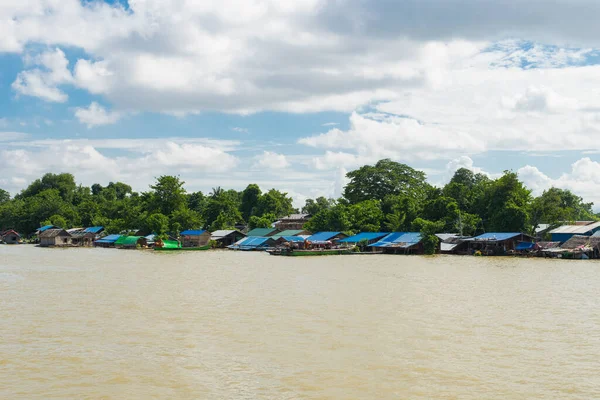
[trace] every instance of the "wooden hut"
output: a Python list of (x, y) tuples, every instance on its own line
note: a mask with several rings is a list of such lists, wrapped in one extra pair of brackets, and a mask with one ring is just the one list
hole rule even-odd
[(40, 233), (38, 237), (39, 237), (40, 243), (39, 242), (40, 247), (66, 247), (71, 246), (71, 235), (66, 230), (62, 229), (47, 229)]
[(195, 247), (202, 247), (208, 245), (211, 238), (210, 232), (203, 230), (187, 230), (180, 233), (181, 237), (182, 247), (186, 248)]
[(15, 231), (13, 230), (9, 230), (0, 234), (0, 241), (5, 243), (6, 244), (19, 244), (21, 241), (21, 235)]
[(490, 255), (503, 255), (516, 250), (519, 243), (530, 243), (534, 241), (532, 236), (522, 233), (514, 232), (510, 233), (500, 232), (490, 232), (467, 240), (469, 253), (473, 254)]
[(87, 247), (91, 247), (94, 245), (94, 241), (96, 237), (96, 234), (82, 230), (83, 231), (78, 231), (70, 233), (71, 235), (71, 242), (73, 246)]
[(237, 230), (218, 230), (213, 232), (212, 232), (210, 240), (216, 241), (219, 247), (227, 247), (232, 245), (247, 236), (241, 232)]

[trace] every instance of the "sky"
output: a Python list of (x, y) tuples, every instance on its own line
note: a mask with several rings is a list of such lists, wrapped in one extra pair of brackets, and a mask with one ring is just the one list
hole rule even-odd
[(431, 184), (444, 185), (461, 166), (496, 178), (506, 170), (516, 171), (536, 196), (553, 186), (572, 190), (600, 210), (600, 23), (600, 2), (593, 0), (304, 0), (110, 0), (3, 0), (0, 4), (0, 187), (14, 194), (47, 172), (70, 172), (84, 185), (122, 181), (143, 192), (160, 174), (180, 175), (189, 191), (210, 191), (213, 186), (242, 190), (248, 183), (258, 183), (265, 191), (273, 187), (289, 192), (298, 207), (309, 197), (339, 197), (348, 171), (386, 157), (425, 171)]

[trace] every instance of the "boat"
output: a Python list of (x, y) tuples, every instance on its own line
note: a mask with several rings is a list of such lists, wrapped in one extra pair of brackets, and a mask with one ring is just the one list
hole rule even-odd
[(181, 247), (181, 245), (178, 241), (170, 240), (160, 240), (155, 243), (154, 251), (167, 251), (171, 252), (176, 251), (174, 252), (183, 251), (203, 251), (211, 249), (211, 245), (207, 245), (199, 247)]
[(318, 256), (341, 255), (346, 255), (355, 253), (351, 248), (327, 249), (314, 249), (306, 250), (283, 248), (268, 249), (267, 251), (270, 255), (281, 256), (291, 256), (295, 257), (308, 256)]

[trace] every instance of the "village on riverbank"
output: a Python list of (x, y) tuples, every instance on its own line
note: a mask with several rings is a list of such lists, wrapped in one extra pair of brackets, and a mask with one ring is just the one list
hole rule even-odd
[[(387, 254), (420, 255), (425, 254), (425, 238), (421, 232), (363, 232), (353, 235), (332, 231), (312, 233), (302, 228), (311, 216), (307, 214), (294, 214), (278, 220), (271, 228), (257, 228), (244, 232), (238, 229), (210, 231), (199, 229), (182, 231), (176, 236), (162, 235), (138, 231), (127, 234), (106, 234), (103, 226), (83, 228), (64, 229), (51, 225), (40, 227), (31, 238), (26, 239), (13, 230), (0, 232), (0, 243), (9, 245), (30, 243), (40, 247), (63, 248), (89, 247), (165, 251), (199, 251), (219, 249), (242, 251), (265, 251), (273, 255), (292, 256), (309, 256), (355, 254)], [(474, 237), (464, 236), (457, 233), (436, 233), (437, 242), (434, 254), (489, 256), (517, 256), (577, 259), (600, 259), (600, 222), (588, 221), (579, 221), (575, 223), (551, 229), (546, 225), (539, 226), (535, 236), (520, 232), (489, 232)], [(543, 236), (550, 237), (550, 241), (541, 240)]]

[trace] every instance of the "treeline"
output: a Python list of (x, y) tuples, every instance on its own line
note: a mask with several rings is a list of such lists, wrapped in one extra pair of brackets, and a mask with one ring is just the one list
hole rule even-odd
[(349, 182), (340, 199), (309, 199), (301, 210), (295, 210), (288, 194), (274, 189), (264, 192), (255, 184), (250, 184), (243, 191), (227, 190), (217, 187), (207, 194), (200, 192), (187, 193), (183, 181), (174, 176), (160, 176), (147, 192), (137, 193), (126, 183), (95, 184), (90, 187), (78, 186), (72, 174), (46, 174), (11, 199), (7, 192), (0, 189), (0, 229), (11, 228), (29, 235), (40, 226), (50, 224), (65, 227), (104, 226), (109, 233), (119, 233), (137, 229), (159, 233), (176, 233), (186, 229), (203, 227), (210, 230), (225, 229), (244, 224), (252, 228), (269, 226), (280, 217), (301, 211), (313, 216), (304, 228), (311, 231), (340, 231), (348, 233), (363, 231), (421, 231), (426, 239), (434, 241), (431, 234), (438, 232), (454, 232), (470, 235), (491, 231), (532, 233), (539, 224), (559, 225), (564, 222), (580, 220), (596, 220), (591, 203), (585, 203), (581, 198), (566, 190), (552, 188), (535, 198), (514, 172), (506, 171), (498, 180), (460, 168), (447, 185), (440, 188), (427, 183), (425, 174), (406, 165), (385, 159), (374, 165), (367, 165), (348, 173)]

